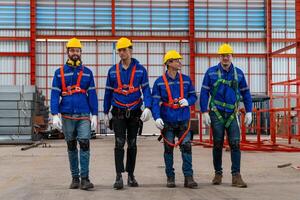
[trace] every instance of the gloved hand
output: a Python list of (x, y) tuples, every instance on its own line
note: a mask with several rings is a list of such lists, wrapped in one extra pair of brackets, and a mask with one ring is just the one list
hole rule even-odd
[(91, 130), (96, 130), (97, 126), (97, 115), (92, 115), (91, 118)]
[(149, 108), (145, 108), (143, 112), (142, 113), (141, 118), (140, 116), (141, 121), (145, 122), (149, 120), (151, 116), (151, 110)]
[(104, 116), (104, 124), (106, 128), (109, 128), (109, 122), (110, 118), (109, 120), (109, 116), (110, 115), (106, 114)]
[(203, 120), (205, 125), (209, 126), (211, 124), (211, 120), (208, 112), (206, 112), (202, 114)]
[(62, 129), (62, 122), (59, 116), (57, 115), (53, 115), (53, 127), (60, 130)]
[(162, 119), (160, 118), (158, 118), (155, 122), (156, 127), (161, 130), (164, 128), (164, 123)]
[(244, 122), (246, 126), (249, 126), (251, 124), (252, 120), (252, 113), (251, 112), (247, 112), (245, 116), (245, 122)]
[(181, 107), (188, 106), (189, 106), (189, 104), (187, 100), (187, 99), (184, 98), (180, 100), (179, 103)]

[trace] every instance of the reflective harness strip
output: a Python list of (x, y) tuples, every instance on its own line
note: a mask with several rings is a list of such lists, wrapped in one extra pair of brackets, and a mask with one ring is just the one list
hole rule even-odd
[[(218, 70), (218, 79), (213, 85), (213, 90), (210, 102), (210, 108), (216, 115), (220, 122), (221, 121), (224, 125), (225, 123), (225, 127), (228, 128), (233, 120), (236, 118), (236, 114), (238, 111), (238, 105), (240, 100), (240, 96), (238, 92), (238, 78), (235, 66), (234, 68), (234, 81), (230, 81), (223, 79), (222, 79), (220, 70)], [(236, 96), (236, 100), (235, 104), (229, 104), (225, 102), (220, 102), (222, 101), (215, 100), (215, 96), (217, 93), (220, 84), (225, 84), (229, 86), (234, 88)], [(224, 120), (222, 116), (218, 110), (216, 106), (217, 105), (231, 110), (235, 110), (234, 111), (229, 117), (227, 120)]]
[(76, 85), (68, 86), (67, 88), (64, 73), (64, 67), (63, 65), (60, 69), (61, 80), (62, 86), (62, 96), (68, 96), (72, 95), (76, 93), (81, 93), (86, 94), (86, 90), (80, 88), (81, 78), (82, 80), (84, 66), (82, 66), (82, 70), (79, 73), (78, 78), (77, 76), (77, 81)]
[[(123, 84), (125, 85), (123, 85), (121, 80), (119, 64), (116, 64), (116, 72), (118, 87), (114, 89), (114, 92), (120, 94), (127, 96), (127, 95), (131, 94), (140, 90), (140, 87), (134, 87), (133, 82), (134, 82), (134, 78), (136, 70), (136, 66), (135, 64), (132, 70), (129, 85)], [(119, 105), (128, 108), (132, 107), (140, 103), (141, 102), (141, 98), (131, 103), (128, 103), (126, 104), (116, 100), (115, 98), (114, 101)], [(128, 90), (124, 90), (127, 89), (128, 87)]]
[(163, 102), (162, 105), (169, 107), (173, 109), (177, 109), (181, 107), (179, 103), (180, 100), (184, 98), (184, 94), (183, 81), (182, 75), (183, 74), (179, 73), (180, 85), (180, 98), (178, 99), (173, 99), (170, 87), (169, 86), (168, 81), (165, 74), (164, 73), (162, 77), (164, 82), (164, 83), (166, 87), (168, 98), (168, 102)]

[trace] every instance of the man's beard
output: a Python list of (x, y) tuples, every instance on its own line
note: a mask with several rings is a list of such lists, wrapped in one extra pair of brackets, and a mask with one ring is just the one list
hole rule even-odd
[(75, 62), (78, 60), (80, 60), (80, 56), (76, 55), (71, 55), (73, 56), (69, 56), (70, 59)]

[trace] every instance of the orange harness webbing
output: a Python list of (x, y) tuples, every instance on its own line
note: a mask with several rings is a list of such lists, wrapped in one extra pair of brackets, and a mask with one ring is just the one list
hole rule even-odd
[(168, 102), (163, 102), (162, 105), (167, 106), (171, 108), (176, 109), (180, 108), (179, 100), (183, 99), (184, 98), (184, 94), (183, 81), (182, 75), (183, 74), (179, 73), (180, 85), (180, 98), (178, 99), (173, 100), (175, 99), (173, 99), (171, 91), (169, 86), (168, 81), (165, 74), (163, 74), (163, 77), (162, 75), (165, 84), (168, 96)]

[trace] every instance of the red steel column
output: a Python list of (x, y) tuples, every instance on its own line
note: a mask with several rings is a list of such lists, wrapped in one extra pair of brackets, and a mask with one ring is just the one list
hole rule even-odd
[[(295, 2), (295, 6), (296, 28), (296, 78), (299, 79), (300, 79), (300, 1), (296, 0)], [(298, 133), (299, 135), (300, 127), (300, 122), (299, 124), (300, 118), (300, 114), (299, 110), (297, 114), (298, 120)], [(298, 96), (297, 101), (297, 107), (300, 107), (300, 100)], [(297, 94), (299, 94), (300, 90), (298, 82), (297, 85)]]
[[(270, 107), (273, 108), (272, 89), (272, 59), (271, 55), (272, 51), (272, 0), (266, 0), (266, 11), (265, 9), (266, 15), (266, 46), (267, 52), (266, 56), (267, 70), (267, 95), (271, 96), (270, 97)], [(270, 115), (270, 127), (271, 141), (274, 143), (276, 143), (275, 127), (274, 127), (276, 123), (275, 118), (275, 113), (271, 112)]]
[(34, 0), (30, 0), (30, 64), (30, 79), (31, 85), (35, 85), (36, 81), (36, 54), (35, 56), (36, 52), (36, 1)]
[[(195, 77), (195, 19), (194, 8), (195, 8), (194, 4), (194, 0), (189, 0), (189, 40), (190, 52), (189, 56), (190, 64), (190, 76), (192, 81), (194, 85), (196, 84)], [(195, 118), (195, 106), (192, 106), (192, 113), (191, 117), (194, 118)]]
[(115, 36), (115, 0), (112, 0), (111, 3), (111, 10), (112, 8), (111, 13), (112, 22), (111, 23), (112, 25), (112, 29), (111, 33), (112, 31), (112, 36)]

